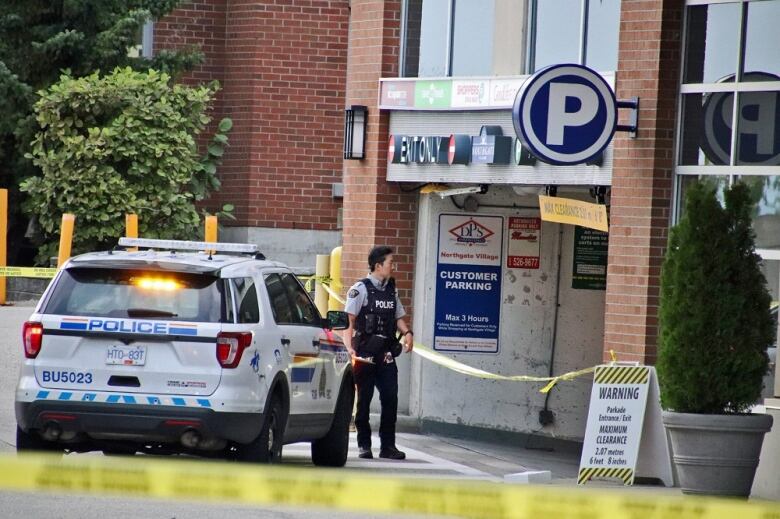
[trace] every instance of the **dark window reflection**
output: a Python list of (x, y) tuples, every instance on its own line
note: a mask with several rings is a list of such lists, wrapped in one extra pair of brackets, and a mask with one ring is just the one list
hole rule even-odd
[(402, 77), (417, 77), (418, 75), (420, 52), (420, 41), (422, 14), (422, 6), (423, 0), (407, 0), (405, 17), (406, 15), (405, 41), (404, 50), (404, 68), (402, 72)]
[(737, 164), (765, 165), (780, 166), (780, 92), (774, 91), (767, 91), (763, 92), (744, 92), (739, 95), (739, 101), (740, 110), (738, 123), (737, 148)]
[(731, 149), (731, 130), (733, 115), (733, 93), (709, 93), (707, 94), (687, 94), (683, 96), (682, 113), (682, 131), (680, 151), (680, 165), (730, 165)]
[(739, 31), (741, 11), (741, 3), (729, 3), (704, 6), (692, 6), (688, 8), (687, 29), (687, 41), (685, 55), (684, 83), (706, 83), (715, 82), (735, 73), (739, 48)]

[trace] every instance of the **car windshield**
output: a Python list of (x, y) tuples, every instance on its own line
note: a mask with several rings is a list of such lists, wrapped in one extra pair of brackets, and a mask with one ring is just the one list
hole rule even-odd
[(206, 322), (226, 322), (226, 301), (223, 281), (211, 275), (184, 273), (97, 268), (71, 268), (62, 273), (44, 309), (46, 314), (163, 320)]

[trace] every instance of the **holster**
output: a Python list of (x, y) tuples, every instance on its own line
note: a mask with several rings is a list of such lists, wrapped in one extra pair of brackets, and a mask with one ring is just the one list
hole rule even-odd
[(361, 342), (359, 347), (360, 353), (364, 353), (372, 357), (378, 357), (386, 351), (386, 346), (387, 338), (380, 335), (370, 335), (366, 334)]

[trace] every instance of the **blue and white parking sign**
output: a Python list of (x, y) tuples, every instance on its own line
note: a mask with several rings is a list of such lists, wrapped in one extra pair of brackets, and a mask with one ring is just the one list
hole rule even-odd
[(439, 221), (439, 244), (437, 266), (434, 335), (434, 349), (440, 351), (486, 353), (497, 353), (499, 349), (503, 228), (503, 218), (496, 216), (457, 214), (441, 214)]
[(514, 128), (519, 139), (539, 159), (552, 164), (565, 165), (584, 163), (600, 154), (609, 144), (615, 131), (617, 122), (617, 102), (613, 91), (600, 74), (584, 66), (572, 64), (552, 65), (541, 70), (526, 80), (516, 96), (512, 114)]

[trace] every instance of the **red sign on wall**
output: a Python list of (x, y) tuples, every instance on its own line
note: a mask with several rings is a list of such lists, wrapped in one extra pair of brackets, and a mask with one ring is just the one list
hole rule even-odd
[(538, 269), (540, 266), (540, 246), (541, 218), (535, 217), (508, 217), (508, 247), (507, 268), (532, 269)]

